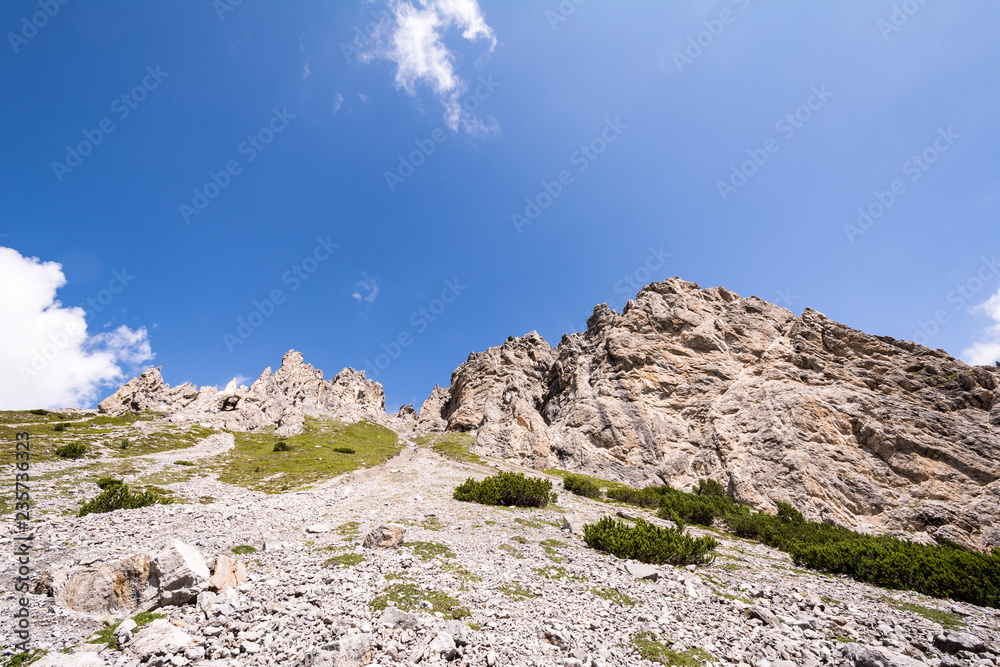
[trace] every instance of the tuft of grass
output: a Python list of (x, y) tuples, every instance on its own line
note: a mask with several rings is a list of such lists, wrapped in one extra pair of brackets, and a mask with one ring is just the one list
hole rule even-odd
[(516, 582), (501, 585), (497, 589), (505, 596), (516, 599), (527, 599), (537, 597), (531, 590)]
[(173, 465), (188, 466), (193, 466), (197, 465), (193, 462), (186, 460), (179, 460), (172, 462), (175, 464)]
[(353, 448), (345, 446), (338, 446), (333, 448), (334, 452), (346, 454), (355, 454), (356, 450)]
[(278, 441), (273, 445), (272, 452), (287, 452), (292, 450), (292, 447), (285, 441)]
[(356, 521), (349, 521), (337, 527), (335, 530), (338, 534), (346, 536), (355, 536), (359, 534), (360, 523)]
[(458, 600), (442, 592), (431, 589), (422, 589), (412, 582), (401, 582), (390, 585), (372, 600), (369, 605), (374, 612), (381, 612), (392, 602), (400, 609), (404, 611), (424, 610), (430, 613), (440, 612), (447, 618), (460, 619), (470, 615), (469, 609), (461, 605)]
[(548, 566), (540, 568), (533, 568), (532, 572), (539, 576), (552, 580), (562, 580), (582, 582), (588, 580), (585, 576), (571, 573), (559, 566)]
[[(397, 454), (401, 448), (400, 440), (391, 430), (370, 422), (347, 424), (334, 420), (306, 417), (303, 433), (287, 438), (279, 438), (270, 427), (253, 432), (234, 432), (235, 447), (227, 453), (202, 462), (203, 468), (217, 472), (219, 481), (269, 493), (278, 493), (317, 483), (357, 469), (376, 465)], [(292, 449), (279, 456), (274, 456), (273, 447), (280, 441), (284, 441)], [(333, 451), (335, 447), (348, 447), (355, 450), (356, 454), (342, 454)]]
[(0, 667), (25, 667), (37, 661), (49, 652), (42, 649), (33, 649), (28, 652), (24, 652), (16, 653), (6, 657), (0, 656), (0, 663)]
[(523, 559), (524, 555), (518, 550), (514, 547), (510, 545), (506, 544), (500, 544), (498, 548), (512, 555), (514, 558)]
[(887, 597), (885, 600), (900, 610), (914, 613), (940, 625), (945, 629), (958, 630), (965, 628), (967, 625), (958, 614), (917, 604), (897, 601)]
[(404, 545), (410, 547), (413, 551), (415, 555), (419, 557), (423, 560), (430, 560), (434, 558), (454, 558), (455, 554), (450, 548), (445, 545), (433, 542), (412, 541), (407, 541)]
[(232, 547), (231, 552), (238, 555), (245, 555), (252, 554), (257, 552), (256, 548), (250, 545), (239, 545)]
[(53, 432), (61, 432), (65, 431), (69, 424), (65, 422), (61, 422), (53, 425)]
[(637, 601), (614, 588), (603, 586), (598, 587), (592, 587), (589, 589), (592, 594), (596, 596), (616, 603), (622, 606), (632, 607), (636, 606)]
[[(102, 644), (113, 650), (120, 650), (117, 637), (113, 636), (115, 631), (121, 623), (112, 623), (105, 621), (103, 627), (92, 635), (86, 642), (90, 644)], [(144, 612), (136, 615), (132, 619), (137, 625), (136, 631), (147, 625), (156, 619), (165, 618), (165, 615), (157, 613)]]
[(364, 554), (352, 553), (345, 553), (326, 559), (325, 564), (328, 566), (351, 567), (364, 561), (365, 559)]
[(699, 667), (715, 661), (714, 656), (700, 648), (692, 647), (682, 651), (673, 650), (670, 645), (656, 640), (653, 634), (649, 632), (643, 632), (633, 636), (631, 642), (634, 649), (642, 658), (665, 665), (677, 667)]

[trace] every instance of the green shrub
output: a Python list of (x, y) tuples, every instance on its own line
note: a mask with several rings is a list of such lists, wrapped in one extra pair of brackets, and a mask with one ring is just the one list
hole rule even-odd
[(349, 447), (343, 446), (333, 447), (333, 451), (335, 452), (347, 454), (352, 454), (356, 453), (355, 449)]
[(49, 414), (49, 411), (44, 409), (33, 409), (28, 411), (31, 414), (41, 416), (45, 416)]
[(93, 499), (84, 503), (78, 513), (80, 517), (93, 513), (104, 513), (122, 509), (133, 509), (158, 504), (171, 504), (172, 500), (147, 490), (142, 493), (132, 493), (126, 484), (116, 484), (109, 487)]
[(186, 460), (178, 460), (173, 462), (175, 465), (186, 466), (195, 466), (197, 465), (193, 462)]
[(453, 496), (456, 500), (474, 502), (486, 505), (497, 505), (531, 507), (544, 507), (550, 502), (556, 502), (557, 495), (551, 491), (552, 485), (551, 481), (537, 478), (528, 478), (522, 473), (502, 472), (479, 481), (469, 478), (454, 490)]
[(660, 506), (664, 494), (671, 489), (667, 486), (660, 487), (648, 487), (641, 489), (635, 489), (628, 487), (616, 487), (608, 489), (606, 495), (610, 499), (642, 507), (655, 508)]
[(56, 457), (57, 456), (68, 459), (79, 459), (86, 455), (87, 449), (86, 445), (79, 443), (71, 443), (60, 447), (55, 450)]
[(513, 341), (515, 340), (513, 336), (511, 335), (509, 335), (506, 340), (509, 342)]
[(123, 480), (108, 476), (101, 476), (96, 483), (99, 488), (103, 490), (106, 490), (114, 486), (123, 485)]
[(714, 496), (723, 498), (727, 498), (728, 495), (724, 487), (718, 482), (710, 478), (706, 478), (699, 481), (697, 486), (693, 490), (693, 494), (701, 496)]
[(257, 552), (256, 548), (250, 545), (238, 545), (231, 548), (232, 553), (239, 555), (245, 555), (252, 554)]
[(274, 444), (272, 451), (277, 452), (282, 452), (291, 451), (292, 447), (288, 443), (284, 441), (279, 441)]
[(564, 478), (563, 482), (564, 488), (568, 491), (578, 495), (590, 498), (600, 499), (602, 495), (600, 487), (596, 483), (585, 477), (568, 473)]
[(53, 425), (53, 431), (58, 432), (62, 432), (66, 430), (68, 424), (64, 422), (60, 422)]
[(130, 443), (129, 439), (126, 438), (121, 441), (120, 445), (120, 449), (122, 450), (126, 450), (130, 447)]
[(715, 557), (708, 552), (718, 547), (718, 543), (711, 537), (694, 538), (679, 528), (661, 528), (638, 518), (634, 526), (604, 516), (597, 524), (588, 524), (584, 526), (584, 541), (592, 548), (610, 553), (620, 558), (634, 559), (645, 563), (658, 564), (668, 563), (675, 565), (700, 564), (711, 562)]

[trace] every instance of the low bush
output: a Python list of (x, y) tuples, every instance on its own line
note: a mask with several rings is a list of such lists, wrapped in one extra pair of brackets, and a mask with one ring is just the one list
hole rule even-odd
[(545, 507), (549, 502), (556, 503), (557, 495), (551, 491), (552, 485), (551, 481), (537, 478), (528, 478), (522, 473), (501, 472), (493, 476), (477, 481), (471, 478), (456, 488), (453, 494), (454, 499), (461, 501), (475, 502), (486, 505), (496, 505), (530, 507)]
[(173, 464), (182, 466), (186, 466), (191, 467), (196, 466), (196, 463), (186, 460), (177, 460), (173, 462)]
[(667, 486), (660, 487), (648, 487), (641, 489), (635, 489), (628, 487), (616, 487), (608, 489), (606, 494), (608, 499), (616, 500), (622, 502), (642, 507), (655, 508), (660, 506), (662, 501), (663, 495), (671, 489)]
[(60, 422), (53, 425), (53, 431), (58, 432), (62, 432), (66, 430), (68, 424), (64, 422)]
[(70, 459), (79, 459), (86, 455), (87, 449), (86, 445), (79, 443), (71, 443), (60, 447), (55, 450), (56, 457)]
[(343, 446), (333, 447), (333, 451), (336, 452), (346, 454), (355, 454), (356, 452), (354, 448)]
[(31, 414), (41, 416), (45, 416), (49, 414), (49, 411), (44, 409), (33, 409), (28, 411)]
[(718, 482), (710, 478), (706, 478), (699, 481), (698, 484), (692, 491), (695, 495), (704, 496), (713, 496), (723, 498), (728, 498), (728, 495), (724, 487)]
[(96, 483), (99, 488), (103, 490), (106, 490), (114, 486), (123, 485), (123, 480), (108, 476), (101, 476)]
[(116, 484), (108, 487), (100, 494), (91, 500), (84, 503), (78, 513), (80, 517), (93, 513), (104, 513), (122, 509), (132, 509), (144, 507), (156, 504), (171, 504), (172, 500), (147, 490), (142, 493), (132, 493), (126, 484)]
[(593, 481), (585, 477), (568, 473), (564, 478), (563, 485), (566, 490), (577, 495), (596, 499), (600, 499), (602, 495), (600, 487)]
[(620, 522), (605, 516), (596, 524), (584, 525), (584, 541), (592, 548), (610, 553), (620, 558), (633, 559), (644, 563), (681, 565), (709, 563), (715, 558), (709, 552), (719, 545), (713, 537), (694, 538), (681, 528), (659, 527), (649, 523), (642, 519), (637, 519), (634, 526), (626, 522)]
[(272, 451), (277, 452), (282, 452), (291, 451), (292, 447), (288, 443), (284, 441), (279, 441), (274, 444)]

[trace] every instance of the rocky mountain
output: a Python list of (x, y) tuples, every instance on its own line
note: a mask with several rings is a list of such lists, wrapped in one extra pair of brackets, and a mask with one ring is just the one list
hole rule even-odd
[(454, 371), (448, 391), (437, 389), (421, 408), (419, 422), (429, 427), (476, 432), (475, 451), (541, 469), (557, 467), (640, 485), (667, 483), (685, 489), (706, 475), (723, 483), (738, 502), (771, 511), (779, 501), (788, 502), (811, 518), (876, 532), (907, 532), (921, 541), (945, 538), (975, 548), (1000, 546), (1000, 368), (970, 366), (944, 353), (911, 342), (859, 332), (807, 308), (800, 316), (755, 297), (744, 298), (721, 287), (705, 289), (677, 278), (647, 286), (618, 313), (603, 305), (596, 307), (585, 332), (565, 336), (554, 349), (535, 332), (474, 355)]
[(718, 480), (741, 503), (772, 512), (778, 502), (788, 502), (809, 517), (865, 531), (897, 533), (926, 543), (946, 539), (977, 550), (1000, 545), (1000, 368), (970, 366), (941, 350), (854, 330), (808, 308), (799, 316), (756, 297), (744, 298), (721, 287), (705, 289), (676, 278), (646, 286), (618, 313), (602, 305), (596, 307), (585, 332), (565, 336), (555, 348), (534, 332), (473, 355), (453, 372), (449, 388), (436, 387), (415, 416), (407, 405), (396, 415), (385, 415), (383, 386), (348, 368), (328, 382), (295, 351), (286, 354), (276, 374), (267, 369), (251, 387), (197, 388), (187, 384), (171, 389), (153, 367), (101, 403), (100, 411), (113, 415), (146, 408), (168, 412), (173, 420), (192, 421), (235, 430), (254, 430), (273, 423), (282, 435), (299, 433), (306, 415), (379, 422), (403, 434), (461, 431), (476, 435), (473, 451), (537, 469), (559, 468), (640, 486), (665, 483), (685, 489), (704, 476)]
[(294, 435), (302, 432), (305, 415), (355, 422), (363, 419), (403, 428), (403, 419), (413, 420), (412, 408), (401, 410), (397, 420), (386, 415), (384, 391), (381, 385), (365, 378), (364, 372), (346, 368), (329, 381), (323, 380), (323, 373), (304, 362), (300, 352), (290, 351), (283, 356), (281, 367), (273, 374), (269, 366), (250, 387), (236, 385), (235, 379), (223, 391), (213, 386), (197, 388), (189, 382), (172, 388), (163, 381), (159, 368), (150, 367), (139, 376), (132, 379), (99, 404), (99, 411), (110, 416), (119, 416), (128, 412), (155, 411), (167, 413), (170, 420), (180, 422), (196, 422), (219, 428), (241, 431), (255, 430), (273, 424), (280, 435)]

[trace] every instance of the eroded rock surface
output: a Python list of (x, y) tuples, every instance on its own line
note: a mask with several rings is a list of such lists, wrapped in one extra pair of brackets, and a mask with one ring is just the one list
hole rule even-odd
[(755, 297), (744, 298), (721, 287), (702, 289), (693, 283), (672, 279), (645, 287), (619, 314), (602, 305), (595, 308), (586, 332), (565, 336), (555, 349), (534, 332), (472, 356), (454, 372), (448, 393), (436, 390), (422, 408), (418, 423), (430, 426), (444, 419), (449, 430), (476, 431), (475, 452), (512, 460), (539, 469), (558, 467), (641, 485), (666, 482), (684, 489), (706, 475), (724, 483), (738, 501), (769, 511), (780, 501), (791, 503), (808, 517), (877, 532), (908, 531), (924, 541), (947, 539), (976, 549), (1000, 545), (1000, 403), (997, 399), (1000, 368), (970, 366), (943, 351), (852, 329), (808, 308), (800, 316)]

